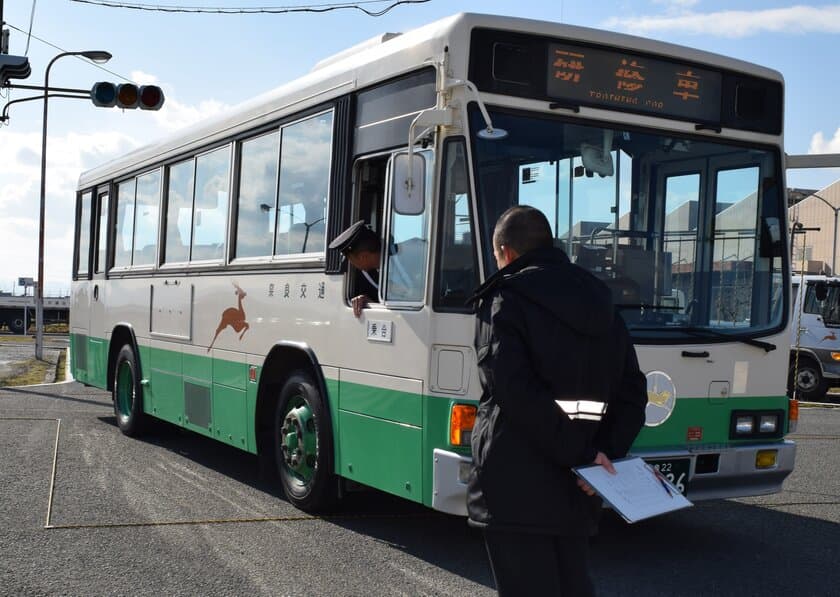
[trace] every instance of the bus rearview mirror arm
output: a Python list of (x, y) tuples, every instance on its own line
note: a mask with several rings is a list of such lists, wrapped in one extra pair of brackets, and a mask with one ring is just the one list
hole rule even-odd
[[(409, 127), (408, 144), (408, 162), (412, 163), (413, 148), (418, 139), (422, 138), (428, 133), (430, 129), (439, 126), (451, 126), (453, 122), (453, 109), (448, 108), (432, 108), (424, 110), (417, 115)], [(443, 91), (448, 91), (456, 87), (463, 86), (476, 102), (484, 119), (486, 127), (476, 133), (479, 138), (486, 140), (500, 140), (509, 136), (506, 130), (494, 127), (488, 112), (478, 93), (477, 89), (473, 83), (467, 80), (453, 79), (447, 79), (444, 85)], [(410, 189), (414, 187), (414, 182), (410, 176), (406, 181), (406, 188)], [(422, 133), (418, 135), (414, 132), (420, 126), (425, 127)]]

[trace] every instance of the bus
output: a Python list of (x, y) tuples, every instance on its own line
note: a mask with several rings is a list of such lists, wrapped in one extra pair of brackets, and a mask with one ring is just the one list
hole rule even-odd
[[(153, 417), (256, 455), (268, 465), (291, 504), (310, 513), (330, 509), (350, 487), (368, 486), (451, 514), (464, 515), (470, 436), (480, 392), (473, 341), (474, 314), (467, 302), (474, 289), (495, 270), (490, 236), (498, 216), (513, 204), (531, 204), (547, 214), (558, 247), (610, 286), (617, 313), (626, 320), (648, 383), (646, 422), (631, 451), (659, 468), (692, 500), (776, 493), (794, 466), (795, 444), (787, 438), (798, 412), (786, 395), (791, 294), (782, 133), (783, 79), (778, 72), (730, 58), (626, 35), (548, 22), (475, 14), (458, 14), (402, 34), (385, 34), (317, 63), (308, 74), (222, 114), (81, 175), (78, 185), (71, 316), (72, 371), (77, 381), (111, 391), (120, 430), (136, 436)], [(364, 281), (329, 244), (358, 220), (364, 220), (382, 241), (378, 298), (356, 318), (348, 302)]]

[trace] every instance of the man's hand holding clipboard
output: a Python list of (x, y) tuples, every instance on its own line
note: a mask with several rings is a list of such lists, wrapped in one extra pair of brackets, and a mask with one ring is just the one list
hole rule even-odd
[(648, 518), (694, 505), (688, 500), (654, 468), (638, 457), (620, 459), (612, 462), (604, 455), (599, 452), (593, 464), (572, 469), (578, 477), (578, 486), (589, 495), (597, 494), (629, 523), (633, 523)]
[[(599, 451), (596, 456), (595, 460), (593, 462), (594, 465), (600, 465), (604, 467), (609, 474), (616, 474), (615, 468), (609, 458), (604, 453)], [(585, 481), (582, 477), (578, 476), (577, 484), (587, 495), (592, 496), (597, 493), (594, 488)]]

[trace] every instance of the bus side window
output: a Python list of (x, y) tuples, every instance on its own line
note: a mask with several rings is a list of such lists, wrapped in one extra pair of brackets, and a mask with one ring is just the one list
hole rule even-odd
[(464, 312), (472, 309), (466, 306), (466, 301), (478, 285), (478, 278), (472, 219), (472, 201), (469, 186), (469, 176), (466, 160), (466, 151), (463, 139), (448, 140), (444, 148), (443, 166), (442, 203), (438, 228), (439, 234), (439, 255), (437, 267), (434, 303), (435, 310)]
[(92, 193), (88, 191), (82, 194), (79, 199), (80, 205), (80, 211), (77, 235), (77, 251), (76, 272), (80, 277), (84, 278), (88, 276), (88, 270), (90, 247), (90, 235), (92, 211), (91, 209)]
[(180, 263), (189, 261), (190, 255), (192, 220), (192, 205), (194, 181), (194, 159), (190, 159), (168, 167), (168, 183), (166, 207), (166, 221), (163, 263)]
[(196, 162), (192, 227), (191, 261), (222, 260), (225, 255), (225, 242), (229, 195), (229, 177), (231, 156), (229, 146), (224, 146), (218, 149), (198, 156)]
[(324, 113), (283, 127), (281, 138), (278, 210), (275, 251), (276, 256), (321, 253), (325, 251), (326, 212), (330, 174), (333, 119), (332, 113)]
[(117, 268), (130, 267), (133, 242), (136, 181), (135, 177), (118, 184), (117, 190), (117, 207), (115, 227), (116, 232), (115, 239), (113, 266)]
[(133, 240), (132, 265), (156, 265), (161, 176), (160, 170), (156, 170), (137, 178), (135, 206), (134, 214), (135, 218)]

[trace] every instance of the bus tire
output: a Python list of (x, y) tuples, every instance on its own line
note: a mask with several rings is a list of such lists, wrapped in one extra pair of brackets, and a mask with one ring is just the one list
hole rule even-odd
[(130, 437), (135, 437), (141, 435), (144, 429), (146, 416), (143, 411), (142, 387), (140, 381), (140, 374), (135, 353), (131, 345), (125, 344), (120, 350), (116, 359), (113, 389), (112, 393), (115, 413), (118, 427), (123, 434)]
[(334, 507), (337, 501), (337, 485), (333, 470), (333, 440), (327, 405), (311, 375), (300, 370), (292, 373), (283, 384), (275, 407), (272, 432), (274, 460), (283, 490), (289, 501), (298, 508), (309, 513), (323, 512)]
[[(820, 400), (824, 398), (828, 390), (828, 383), (823, 376), (819, 364), (810, 358), (800, 356), (798, 368), (797, 372), (794, 371), (795, 363), (791, 363), (788, 382), (790, 392), (792, 393), (794, 389), (794, 380), (796, 383), (796, 388), (797, 397), (802, 400), (811, 401)], [(794, 379), (796, 372), (796, 379)]]
[(9, 318), (8, 323), (9, 330), (13, 333), (18, 334), (24, 334), (26, 330), (26, 327), (23, 316), (16, 315)]

